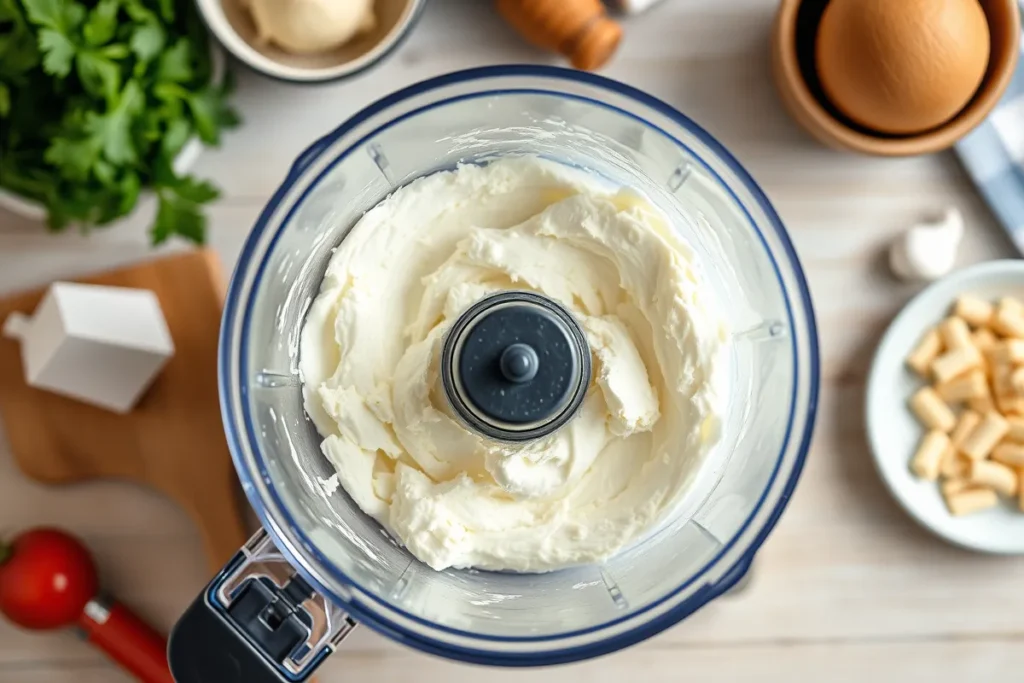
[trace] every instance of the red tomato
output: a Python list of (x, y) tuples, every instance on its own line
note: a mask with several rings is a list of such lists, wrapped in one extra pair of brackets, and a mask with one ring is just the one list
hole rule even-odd
[(0, 611), (14, 623), (29, 629), (44, 630), (70, 626), (78, 622), (85, 605), (98, 594), (98, 581), (96, 568), (88, 551), (80, 541), (60, 530), (48, 528), (38, 528), (21, 533), (9, 545), (0, 542)]

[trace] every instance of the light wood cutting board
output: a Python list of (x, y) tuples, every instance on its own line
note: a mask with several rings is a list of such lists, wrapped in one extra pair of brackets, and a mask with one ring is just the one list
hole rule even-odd
[[(76, 280), (81, 282), (148, 289), (157, 294), (175, 346), (175, 353), (133, 411), (123, 416), (68, 398), (31, 387), (25, 384), (18, 341), (0, 337), (0, 414), (17, 464), (28, 477), (50, 484), (69, 484), (97, 478), (123, 479), (154, 488), (177, 502), (196, 521), (212, 568), (219, 569), (248, 538), (238, 500), (237, 482), (222, 427), (217, 386), (217, 346), (224, 292), (224, 278), (217, 257), (210, 251), (194, 251)], [(0, 299), (0, 322), (13, 310), (31, 314), (46, 291), (42, 289)]]

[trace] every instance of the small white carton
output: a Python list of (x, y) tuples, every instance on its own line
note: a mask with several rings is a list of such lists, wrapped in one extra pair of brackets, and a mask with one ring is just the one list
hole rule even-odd
[(23, 366), (27, 383), (120, 413), (129, 412), (174, 352), (174, 346), (157, 298), (153, 292), (141, 289), (59, 282), (52, 285), (32, 316), (15, 313), (8, 316), (3, 329), (4, 335), (20, 340)]

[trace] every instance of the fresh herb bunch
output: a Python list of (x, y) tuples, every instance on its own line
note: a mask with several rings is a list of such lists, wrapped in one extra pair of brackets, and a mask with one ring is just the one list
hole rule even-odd
[(199, 244), (204, 241), (206, 222), (201, 206), (219, 196), (212, 183), (174, 172), (173, 159), (194, 134), (209, 146), (218, 144), (221, 129), (238, 124), (238, 117), (225, 101), (231, 84), (214, 85), (207, 35), (190, 0), (0, 0), (0, 186), (47, 207), (51, 229), (60, 231), (73, 222), (86, 227), (107, 224), (132, 211), (144, 187), (154, 191), (159, 205), (151, 233), (154, 245), (176, 235)]

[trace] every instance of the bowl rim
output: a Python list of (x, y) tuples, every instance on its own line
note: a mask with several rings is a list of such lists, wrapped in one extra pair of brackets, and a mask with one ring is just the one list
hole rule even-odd
[(393, 28), (372, 48), (358, 58), (331, 67), (315, 68), (293, 67), (276, 61), (259, 52), (234, 29), (224, 14), (222, 0), (193, 0), (208, 30), (218, 44), (244, 66), (257, 73), (282, 82), (309, 85), (333, 82), (347, 79), (362, 73), (378, 64), (403, 44), (422, 15), (427, 0), (406, 0), (401, 16)]
[[(673, 625), (733, 586), (743, 575), (789, 501), (806, 459), (817, 411), (820, 377), (820, 363), (817, 328), (808, 285), (792, 242), (766, 196), (734, 157), (703, 129), (668, 104), (634, 88), (595, 74), (548, 66), (514, 65), (476, 68), (436, 77), (407, 87), (368, 106), (305, 150), (260, 216), (243, 248), (228, 290), (220, 338), (219, 380), (222, 414), (232, 457), (252, 506), (285, 558), (317, 589), (374, 630), (427, 653), (473, 663), (509, 666), (535, 666), (569, 662), (598, 656), (634, 644)], [(467, 98), (501, 94), (535, 93), (564, 97), (573, 95), (555, 89), (559, 81), (571, 81), (623, 97), (693, 134), (736, 178), (750, 198), (746, 203), (731, 194), (760, 234), (748, 208), (753, 203), (764, 215), (777, 246), (764, 245), (774, 268), (787, 309), (794, 372), (789, 422), (770, 477), (747, 520), (700, 571), (669, 593), (627, 615), (580, 630), (530, 637), (506, 637), (473, 633), (440, 624), (409, 613), (367, 591), (331, 564), (294, 520), (274, 487), (259, 448), (248, 398), (247, 381), (250, 371), (246, 339), (253, 298), (276, 238), (301, 200), (289, 204), (285, 198), (331, 144), (359, 125), (412, 98), (452, 86), (508, 77), (536, 78), (545, 82), (545, 90), (491, 88), (466, 96), (455, 95), (423, 107), (430, 108)], [(337, 162), (379, 130), (415, 114), (408, 111), (374, 128), (331, 158), (301, 190), (302, 197)], [(684, 150), (690, 147), (657, 125), (608, 103), (587, 97), (575, 97), (629, 115), (676, 141)], [(634, 619), (640, 623), (582, 644), (572, 641)], [(546, 643), (561, 644), (560, 649), (515, 650)], [(690, 588), (691, 594), (659, 611), (659, 607)], [(316, 573), (321, 570), (339, 588), (333, 592)], [(787, 265), (787, 277), (781, 276), (776, 256)], [(717, 176), (700, 155), (692, 152), (695, 160)], [(511, 649), (479, 649), (486, 642)], [(738, 558), (729, 565), (721, 561), (730, 553)], [(275, 220), (283, 203), (286, 215), (283, 221)], [(795, 315), (790, 296), (798, 301), (800, 315)], [(640, 619), (650, 611), (656, 612), (645, 621)], [(263, 234), (274, 222), (273, 234)], [(725, 190), (732, 191), (719, 176)], [(774, 502), (764, 505), (770, 494)]]
[(1021, 7), (1018, 0), (992, 0), (1007, 5), (1010, 21), (999, 27), (1008, 47), (1003, 53), (990, 55), (990, 62), (983, 85), (992, 85), (982, 92), (982, 85), (969, 102), (955, 117), (936, 128), (916, 135), (897, 137), (874, 136), (857, 130), (831, 115), (809, 89), (801, 71), (796, 50), (796, 19), (803, 0), (782, 0), (776, 13), (772, 31), (772, 64), (774, 79), (784, 104), (799, 124), (820, 141), (835, 148), (882, 156), (906, 156), (930, 153), (946, 149), (979, 125), (997, 105), (1011, 80), (1020, 57), (1021, 27)]

